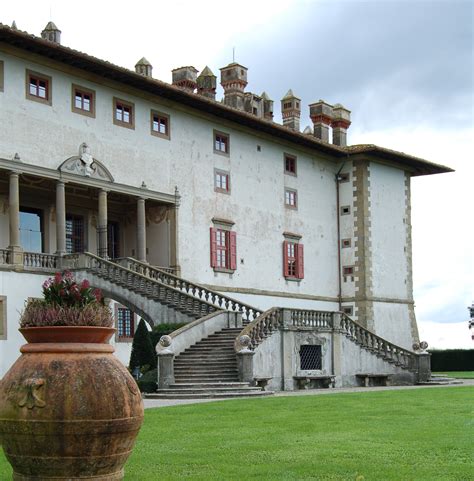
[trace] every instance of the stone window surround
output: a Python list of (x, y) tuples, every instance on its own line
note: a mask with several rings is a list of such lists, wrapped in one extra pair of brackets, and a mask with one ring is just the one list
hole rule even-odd
[[(95, 90), (89, 89), (73, 83), (71, 87), (71, 108), (72, 112), (94, 118), (96, 117), (96, 109), (95, 111), (96, 103), (96, 94)], [(85, 94), (89, 95), (91, 99), (90, 103), (91, 107), (90, 111), (89, 111), (76, 107), (75, 102), (76, 92), (80, 92), (81, 94)]]
[(0, 340), (6, 340), (7, 338), (7, 296), (1, 295), (0, 296)]
[[(235, 222), (231, 220), (216, 217), (212, 217), (211, 221), (213, 225), (212, 227), (223, 231), (229, 232), (229, 233), (233, 231), (233, 227), (235, 224)], [(223, 273), (232, 274), (236, 271), (234, 269), (219, 267), (213, 267), (214, 273)], [(228, 245), (229, 253), (228, 251), (229, 259), (229, 263), (231, 254), (230, 249), (230, 233), (229, 235), (229, 247)]]
[[(284, 194), (284, 199), (285, 207), (288, 209), (298, 210), (298, 193), (296, 189), (293, 189), (285, 187)], [(294, 193), (294, 204), (291, 204), (287, 202), (287, 193)]]
[[(230, 155), (230, 135), (227, 133), (214, 129), (213, 132), (213, 149), (214, 153), (221, 155), (228, 156)], [(226, 142), (225, 143), (226, 149), (225, 151), (216, 149), (216, 138), (219, 136), (223, 138), (224, 138)]]
[[(123, 127), (134, 130), (135, 128), (135, 103), (131, 102), (125, 100), (114, 96), (113, 99), (113, 122), (115, 125)], [(116, 111), (118, 106), (128, 107), (130, 110), (130, 122), (126, 122), (116, 119)]]
[(343, 305), (342, 308), (342, 312), (349, 316), (353, 316), (354, 312), (354, 307), (351, 305)]
[[(133, 343), (133, 336), (129, 337), (123, 336), (119, 336), (118, 323), (118, 313), (120, 308), (129, 309), (118, 302), (114, 302), (114, 317), (116, 329), (115, 336), (115, 343)], [(136, 320), (136, 314), (130, 310), (132, 319), (131, 320), (134, 333), (137, 325)]]
[[(163, 112), (152, 109), (151, 108), (150, 115), (150, 130), (151, 134), (157, 137), (165, 139), (170, 140), (170, 116), (167, 114)], [(157, 131), (153, 129), (153, 124), (155, 115), (162, 119), (166, 119), (166, 133), (162, 133)]]
[[(231, 191), (230, 176), (230, 172), (225, 170), (215, 168), (214, 171), (214, 190), (215, 192), (222, 193), (230, 195)], [(217, 186), (217, 181), (216, 179), (217, 175), (225, 176), (227, 177), (226, 182), (227, 188), (225, 189), (222, 188)]]
[[(25, 72), (25, 90), (26, 98), (33, 101), (47, 105), (52, 105), (52, 77), (32, 70), (26, 69)], [(33, 77), (37, 79), (45, 81), (47, 86), (46, 89), (46, 98), (43, 98), (30, 94), (30, 79)]]
[[(297, 156), (292, 154), (286, 153), (286, 151), (283, 155), (283, 162), (284, 172), (286, 175), (297, 176)], [(288, 170), (287, 167), (287, 159), (291, 159), (294, 163), (294, 170)]]
[(346, 215), (350, 215), (351, 213), (351, 209), (350, 205), (340, 206), (340, 214), (341, 216)]
[(341, 248), (350, 248), (352, 246), (352, 242), (351, 238), (344, 238), (346, 239), (341, 239)]

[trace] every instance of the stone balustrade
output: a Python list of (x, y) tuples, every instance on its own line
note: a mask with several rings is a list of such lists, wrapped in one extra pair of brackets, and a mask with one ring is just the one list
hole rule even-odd
[(51, 270), (55, 270), (58, 265), (58, 257), (53, 254), (25, 252), (23, 252), (23, 263), (24, 267), (29, 268), (41, 268)]
[(249, 322), (257, 318), (262, 312), (254, 307), (206, 288), (198, 284), (188, 281), (177, 276), (160, 268), (149, 265), (131, 258), (120, 258), (113, 261), (131, 271), (139, 273), (145, 277), (159, 281), (161, 283), (186, 293), (188, 295), (211, 304), (220, 309), (232, 312), (241, 312), (244, 320)]
[(302, 309), (291, 309), (290, 312), (291, 325), (295, 327), (323, 328), (329, 328), (329, 329), (333, 327), (333, 312), (327, 311), (304, 310)]

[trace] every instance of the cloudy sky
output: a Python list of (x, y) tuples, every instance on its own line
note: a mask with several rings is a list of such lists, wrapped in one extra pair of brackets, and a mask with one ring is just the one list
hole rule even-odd
[[(467, 307), (474, 299), (474, 210), (473, 39), (474, 2), (470, 0), (331, 0), (240, 0), (236, 2), (213, 0), (98, 1), (83, 0), (80, 4), (62, 1), (39, 2), (18, 0), (1, 4), (0, 21), (9, 25), (15, 19), (19, 29), (38, 34), (51, 18), (62, 31), (63, 44), (129, 68), (143, 55), (154, 65), (154, 77), (171, 82), (171, 69), (184, 65), (193, 65), (201, 71), (207, 64), (217, 75), (219, 68), (232, 61), (235, 47), (235, 60), (249, 68), (247, 90), (259, 93), (265, 91), (274, 99), (277, 114), (280, 100), (290, 87), (306, 105), (321, 98), (331, 103), (341, 103), (352, 110), (352, 124), (348, 137), (349, 144), (374, 143), (453, 167), (456, 173), (414, 178), (412, 186), (414, 261), (414, 283), (417, 316), (423, 337), (434, 346), (472, 346), (467, 328)], [(302, 128), (310, 123), (306, 107), (302, 113)]]

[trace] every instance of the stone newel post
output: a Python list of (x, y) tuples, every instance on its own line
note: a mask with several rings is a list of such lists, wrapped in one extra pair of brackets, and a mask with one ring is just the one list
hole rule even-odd
[(244, 382), (253, 383), (254, 379), (253, 362), (253, 357), (255, 353), (249, 349), (250, 341), (250, 336), (244, 335), (238, 339), (238, 343), (241, 348), (236, 354), (239, 374), (239, 378), (240, 382)]
[(157, 349), (158, 363), (157, 369), (158, 373), (158, 377), (157, 381), (158, 385), (158, 389), (163, 389), (168, 387), (175, 382), (174, 371), (174, 352), (170, 347), (172, 343), (172, 338), (169, 336), (162, 336), (159, 341), (159, 345), (165, 349), (158, 351)]

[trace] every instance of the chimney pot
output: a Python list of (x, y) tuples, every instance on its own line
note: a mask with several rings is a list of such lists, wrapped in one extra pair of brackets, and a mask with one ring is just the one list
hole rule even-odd
[(142, 57), (137, 63), (135, 66), (135, 72), (139, 74), (146, 77), (152, 77), (152, 70), (153, 68), (149, 61), (144, 57)]
[(41, 37), (46, 40), (50, 41), (54, 43), (60, 44), (61, 42), (60, 43), (61, 32), (54, 23), (55, 22), (50, 21), (41, 33)]
[(184, 66), (172, 70), (172, 84), (185, 90), (193, 93), (197, 86), (197, 72), (199, 71), (192, 66)]
[(347, 130), (351, 124), (350, 116), (351, 112), (340, 104), (335, 104), (333, 110), (333, 116), (332, 120), (331, 125), (333, 129), (333, 144), (343, 147), (347, 146)]
[(333, 115), (333, 106), (320, 99), (319, 101), (309, 105), (310, 113), (310, 117), (313, 123), (313, 136), (325, 142), (329, 143), (329, 128), (331, 124)]

